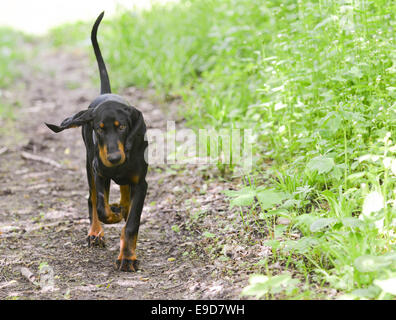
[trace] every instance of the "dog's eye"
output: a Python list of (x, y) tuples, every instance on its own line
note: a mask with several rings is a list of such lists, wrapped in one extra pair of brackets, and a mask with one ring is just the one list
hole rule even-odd
[(119, 125), (118, 129), (121, 130), (122, 130), (126, 129), (126, 125)]
[(101, 134), (105, 131), (101, 128), (97, 128), (96, 131), (98, 134)]

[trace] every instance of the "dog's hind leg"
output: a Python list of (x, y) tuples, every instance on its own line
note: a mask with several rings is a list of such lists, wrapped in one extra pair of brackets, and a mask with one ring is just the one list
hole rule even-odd
[(120, 202), (121, 212), (123, 216), (125, 221), (127, 220), (131, 207), (131, 189), (129, 185), (121, 185), (120, 188), (120, 195), (121, 193)]
[(120, 185), (120, 202), (118, 203), (114, 203), (110, 204), (110, 207), (113, 212), (121, 213), (124, 218), (125, 222), (126, 221), (128, 214), (130, 210), (131, 199), (130, 190), (130, 186), (128, 185)]
[(106, 224), (112, 224), (117, 223), (121, 221), (123, 217), (118, 207), (113, 209), (116, 209), (113, 211), (109, 204), (110, 180), (111, 179), (106, 178), (96, 175), (95, 178), (96, 195), (97, 211), (98, 217), (100, 221)]
[(105, 246), (104, 236), (104, 232), (100, 222), (98, 218), (97, 207), (96, 187), (93, 175), (92, 170), (87, 163), (87, 175), (89, 186), (89, 192), (88, 205), (89, 211), (90, 227), (87, 239), (88, 243), (88, 247), (94, 246), (103, 247)]

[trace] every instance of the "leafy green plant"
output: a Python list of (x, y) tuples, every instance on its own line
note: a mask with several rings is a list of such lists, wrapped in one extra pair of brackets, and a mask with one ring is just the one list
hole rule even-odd
[[(256, 229), (273, 253), (266, 263), (279, 262), (296, 269), (307, 281), (308, 289), (311, 284), (330, 287), (349, 298), (380, 299), (392, 295), (390, 287), (394, 278), (394, 263), (382, 263), (385, 255), (395, 251), (396, 163), (394, 142), (396, 138), (396, 77), (394, 27), (396, 3), (391, 1), (304, 1), (216, 0), (183, 0), (179, 3), (157, 4), (150, 10), (132, 12), (122, 11), (113, 22), (102, 26), (102, 45), (115, 89), (133, 85), (152, 87), (164, 98), (182, 97), (184, 104), (180, 111), (192, 127), (199, 128), (251, 128), (256, 138), (253, 148), (255, 163), (253, 172), (246, 173), (245, 184), (237, 190), (225, 191), (230, 200), (230, 209), (239, 211), (243, 226), (253, 235)], [(256, 278), (263, 285), (260, 297), (273, 295), (266, 278)], [(264, 177), (265, 183), (252, 182), (253, 177)], [(283, 225), (278, 224), (280, 218), (286, 218), (290, 223)], [(375, 269), (365, 272), (369, 264)]]
[(286, 296), (295, 295), (298, 290), (299, 279), (293, 279), (290, 274), (286, 273), (283, 274), (269, 277), (264, 275), (252, 275), (249, 279), (249, 285), (245, 288), (243, 290), (241, 294), (248, 296), (253, 296), (258, 299), (259, 299), (265, 296), (270, 297), (276, 294), (282, 293)]

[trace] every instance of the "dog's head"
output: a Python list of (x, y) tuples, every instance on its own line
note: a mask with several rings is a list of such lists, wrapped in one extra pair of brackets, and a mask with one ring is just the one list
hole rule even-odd
[(57, 133), (67, 129), (81, 126), (85, 124), (90, 124), (94, 132), (94, 142), (98, 149), (98, 154), (101, 161), (106, 167), (113, 167), (118, 166), (124, 163), (126, 159), (128, 150), (131, 150), (136, 140), (140, 136), (144, 136), (145, 126), (141, 112), (135, 108), (119, 102), (111, 101), (105, 101), (96, 107), (81, 111), (63, 120), (60, 126), (45, 123), (51, 130)]

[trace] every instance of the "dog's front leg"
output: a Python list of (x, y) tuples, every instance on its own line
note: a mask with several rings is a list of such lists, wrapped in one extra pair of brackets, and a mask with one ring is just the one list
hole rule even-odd
[(132, 204), (126, 223), (121, 233), (120, 244), (120, 253), (116, 262), (117, 268), (122, 271), (128, 271), (126, 272), (136, 271), (137, 267), (136, 246), (141, 215), (142, 210), (147, 191), (147, 184), (144, 178), (136, 185), (131, 185), (131, 193), (134, 192)]
[(95, 176), (96, 194), (97, 213), (100, 221), (106, 224), (112, 224), (117, 223), (121, 221), (123, 217), (120, 212), (113, 212), (110, 207), (109, 202), (109, 195), (110, 179), (106, 178), (97, 175)]
[(104, 232), (98, 217), (97, 208), (97, 195), (96, 186), (93, 173), (91, 168), (87, 164), (87, 173), (90, 191), (89, 192), (88, 206), (89, 210), (90, 227), (87, 239), (88, 243), (88, 247), (92, 247), (96, 246), (101, 247), (105, 247)]

